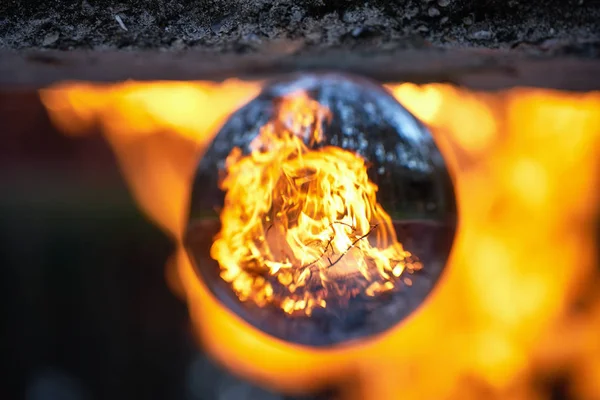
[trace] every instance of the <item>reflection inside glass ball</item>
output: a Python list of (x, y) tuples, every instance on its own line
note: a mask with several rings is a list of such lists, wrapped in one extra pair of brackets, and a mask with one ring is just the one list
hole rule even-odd
[(272, 83), (254, 100), (232, 115), (217, 135), (199, 165), (194, 183), (190, 224), (186, 241), (190, 257), (201, 277), (216, 297), (229, 308), (258, 328), (280, 339), (310, 345), (330, 345), (381, 332), (398, 323), (423, 300), (441, 273), (452, 243), (455, 211), (452, 186), (442, 158), (427, 129), (382, 88), (364, 79), (333, 74), (299, 75)]

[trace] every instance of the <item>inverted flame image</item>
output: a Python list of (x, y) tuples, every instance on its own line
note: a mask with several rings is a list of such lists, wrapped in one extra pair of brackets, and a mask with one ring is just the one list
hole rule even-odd
[(221, 219), (222, 229), (211, 248), (211, 256), (221, 264), (221, 277), (231, 284), (241, 301), (250, 299), (261, 307), (273, 301), (287, 313), (300, 311), (310, 315), (315, 307), (326, 307), (328, 301), (343, 301), (358, 293), (371, 295), (393, 289), (405, 267), (417, 270), (421, 265), (398, 243), (390, 217), (376, 201), (377, 186), (368, 179), (366, 161), (352, 152), (333, 146), (310, 149), (323, 141), (322, 126), (330, 116), (329, 111), (302, 91), (282, 99), (276, 117), (264, 126), (251, 144), (252, 153), (243, 157), (240, 149), (235, 147), (226, 160), (226, 175), (220, 186), (226, 193)]
[[(182, 245), (194, 168), (227, 116), (257, 95), (264, 83), (232, 80), (221, 83), (201, 82), (131, 82), (106, 85), (67, 82), (41, 91), (41, 97), (54, 124), (66, 134), (83, 135), (99, 127), (115, 152), (124, 175), (141, 209), (179, 244), (168, 277), (173, 290), (185, 299), (200, 343), (210, 355), (235, 374), (263, 386), (288, 393), (304, 393), (334, 387), (344, 400), (448, 399), (551, 399), (551, 387), (543, 382), (566, 375), (570, 378), (568, 396), (589, 400), (600, 399), (600, 308), (598, 258), (598, 227), (600, 136), (600, 92), (574, 93), (532, 88), (514, 88), (492, 93), (473, 91), (444, 84), (387, 83), (385, 88), (430, 129), (450, 171), (455, 188), (460, 221), (446, 271), (431, 294), (411, 316), (382, 334), (339, 347), (310, 348), (276, 339), (251, 326), (221, 304), (195, 272)], [(338, 227), (336, 252), (343, 252), (356, 235), (365, 234), (380, 221), (372, 236), (386, 227), (387, 216), (372, 198), (374, 189), (364, 182), (359, 191), (370, 200), (351, 204), (369, 204), (371, 214), (357, 211), (348, 228)], [(294, 157), (309, 157), (313, 153), (264, 136), (257, 140), (254, 153), (248, 156), (233, 153), (228, 166), (233, 177), (243, 163), (259, 168), (264, 146), (282, 146), (293, 156), (286, 167), (287, 176), (293, 176)], [(313, 261), (298, 250), (309, 245), (302, 236), (284, 240), (297, 247), (280, 249), (281, 237), (275, 236), (271, 260), (267, 276), (284, 271), (285, 262), (303, 265)], [(309, 118), (328, 118), (323, 110), (290, 120), (285, 113), (265, 127), (265, 134), (281, 135), (275, 125), (295, 131), (314, 122)], [(227, 279), (236, 279), (218, 250), (230, 240), (246, 240), (223, 235), (213, 251)], [(330, 241), (332, 217), (327, 217), (310, 234), (320, 241)], [(395, 282), (394, 266), (382, 262), (376, 269), (379, 282)], [(286, 296), (295, 302), (286, 308), (307, 312), (309, 303), (298, 303), (288, 284), (279, 298), (283, 307)], [(300, 96), (282, 108), (288, 111), (316, 110)], [(349, 168), (359, 177), (360, 160), (347, 158), (337, 168)], [(395, 254), (384, 259), (399, 259), (401, 248), (389, 233), (387, 242)], [(269, 210), (253, 226), (267, 236)], [(271, 184), (285, 191), (305, 182), (288, 183), (273, 178)], [(374, 247), (369, 257), (374, 260), (386, 250), (365, 240), (357, 242)], [(315, 223), (299, 214), (288, 225), (288, 232), (300, 223)], [(270, 201), (278, 207), (292, 207), (282, 195)], [(253, 254), (230, 255), (251, 264)], [(300, 276), (282, 276), (284, 283), (300, 282)], [(316, 264), (325, 269), (329, 263), (322, 256)], [(326, 164), (326, 153), (313, 161)], [(230, 197), (237, 190), (225, 182)], [(239, 171), (237, 179), (253, 179)], [(309, 206), (309, 198), (293, 204)], [(259, 293), (244, 287), (238, 293)], [(333, 193), (334, 187), (313, 189)], [(332, 280), (326, 273), (318, 279)]]

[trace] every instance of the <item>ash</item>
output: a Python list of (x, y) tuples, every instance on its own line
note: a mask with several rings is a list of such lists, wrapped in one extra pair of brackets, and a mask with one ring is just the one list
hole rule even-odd
[(546, 1), (506, 0), (400, 0), (396, 1), (384, 0), (249, 0), (135, 0), (119, 2), (106, 0), (56, 1), (33, 0), (29, 1), (5, 0), (0, 3), (0, 48), (17, 49), (33, 48), (114, 50), (155, 49), (174, 51), (197, 49), (215, 52), (262, 52), (295, 53), (311, 50), (336, 48), (387, 51), (398, 49), (452, 48), (465, 47), (510, 49), (514, 51), (537, 54), (564, 54), (597, 57), (600, 49), (600, 31), (596, 28), (600, 17), (598, 2), (593, 0), (550, 0)]

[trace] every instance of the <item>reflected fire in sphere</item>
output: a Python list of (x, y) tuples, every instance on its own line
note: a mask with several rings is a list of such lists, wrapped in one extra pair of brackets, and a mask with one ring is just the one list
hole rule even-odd
[[(365, 161), (351, 152), (331, 146), (310, 150), (323, 142), (322, 124), (331, 116), (328, 110), (302, 92), (283, 98), (275, 119), (263, 127), (260, 133), (251, 143), (252, 153), (243, 157), (241, 149), (235, 148), (226, 160), (226, 176), (221, 185), (226, 192), (225, 206), (221, 214), (222, 228), (211, 249), (211, 254), (222, 266), (221, 277), (232, 284), (240, 300), (250, 299), (260, 305), (272, 301), (275, 294), (273, 284), (263, 276), (274, 276), (279, 285), (287, 288), (287, 292), (276, 302), (287, 314), (300, 310), (310, 316), (315, 307), (325, 308), (327, 301), (343, 301), (361, 291), (370, 296), (393, 289), (404, 268), (420, 269), (421, 265), (397, 240), (390, 217), (376, 201), (377, 186), (369, 181)], [(352, 279), (359, 285), (346, 288), (348, 277), (359, 274), (365, 279)], [(336, 293), (327, 300), (328, 291)]]
[(299, 393), (335, 386), (346, 399), (398, 399), (398, 392), (406, 399), (438, 398), (459, 399), (488, 397), (534, 399), (549, 398), (549, 388), (539, 382), (541, 378), (567, 372), (573, 377), (569, 392), (584, 399), (600, 398), (600, 348), (597, 341), (600, 331), (597, 258), (598, 166), (600, 151), (600, 94), (559, 92), (529, 88), (518, 88), (495, 93), (474, 92), (444, 84), (419, 85), (387, 83), (384, 88), (429, 128), (447, 164), (456, 192), (459, 225), (445, 273), (427, 300), (407, 320), (379, 335), (339, 347), (310, 348), (282, 341), (260, 331), (223, 305), (199, 277), (182, 245), (188, 217), (190, 192), (197, 163), (229, 116), (259, 93), (264, 83), (232, 80), (219, 84), (203, 82), (134, 82), (110, 85), (67, 83), (42, 91), (41, 96), (54, 123), (68, 134), (85, 134), (95, 127), (100, 128), (114, 149), (126, 179), (142, 209), (180, 244), (171, 281), (175, 290), (186, 299), (201, 343), (212, 355), (234, 373), (281, 391)]
[(433, 287), (444, 267), (452, 244), (456, 218), (451, 181), (441, 155), (427, 129), (380, 86), (365, 79), (348, 75), (320, 73), (294, 75), (269, 83), (256, 98), (234, 113), (220, 130), (199, 163), (193, 185), (189, 229), (185, 242), (194, 267), (212, 292), (226, 307), (260, 330), (284, 341), (313, 346), (331, 346), (382, 333), (399, 322), (417, 308)]

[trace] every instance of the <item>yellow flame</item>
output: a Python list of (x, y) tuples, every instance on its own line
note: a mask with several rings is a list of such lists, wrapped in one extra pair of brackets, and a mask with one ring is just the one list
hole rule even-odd
[[(197, 333), (208, 351), (233, 372), (275, 389), (298, 393), (339, 384), (348, 399), (478, 399), (482, 398), (539, 399), (546, 395), (534, 381), (539, 370), (568, 369), (577, 378), (573, 390), (586, 399), (600, 398), (600, 299), (596, 293), (590, 301), (596, 305), (573, 316), (567, 312), (579, 295), (597, 281), (596, 218), (600, 196), (597, 166), (600, 155), (600, 93), (581, 94), (522, 88), (493, 93), (472, 92), (447, 85), (387, 84), (388, 88), (406, 107), (429, 126), (452, 172), (461, 222), (445, 277), (423, 306), (409, 320), (381, 336), (340, 348), (315, 350), (284, 343), (254, 329), (219, 304), (196, 275), (184, 251), (179, 247), (175, 264)], [(53, 120), (68, 133), (99, 125), (112, 142), (122, 164), (133, 163), (123, 170), (142, 208), (170, 232), (179, 232), (187, 206), (190, 179), (203, 144), (209, 143), (219, 122), (260, 88), (260, 84), (234, 82), (229, 89), (213, 83), (132, 83), (100, 87), (93, 85), (67, 85), (44, 92), (43, 99)], [(162, 113), (165, 98), (176, 110), (188, 109), (190, 121), (177, 120), (184, 112)], [(143, 163), (135, 155), (151, 143), (155, 149)], [(139, 137), (137, 143), (127, 146), (127, 138)], [(141, 103), (131, 92), (144, 93)], [(163, 165), (170, 165), (172, 173), (163, 173)], [(186, 145), (198, 150), (184, 152)], [(171, 144), (180, 139), (180, 148)], [(176, 181), (180, 190), (171, 190)]]
[(79, 83), (64, 83), (41, 91), (40, 95), (54, 124), (65, 133), (72, 135), (86, 134), (97, 128), (101, 129), (116, 155), (124, 175), (139, 205), (158, 225), (176, 238), (181, 237), (187, 225), (187, 205), (194, 171), (197, 161), (229, 114), (258, 93), (261, 84), (232, 79), (222, 83), (200, 82), (195, 84), (186, 82), (155, 82), (150, 85), (128, 82), (116, 85)]
[[(241, 301), (251, 300), (261, 307), (273, 303), (290, 314), (298, 310), (310, 316), (315, 307), (325, 307), (330, 299), (343, 303), (360, 292), (370, 296), (394, 289), (408, 259), (411, 269), (421, 267), (397, 241), (391, 219), (376, 200), (377, 186), (369, 180), (365, 160), (353, 153), (334, 146), (311, 148), (323, 141), (322, 126), (330, 116), (330, 111), (302, 91), (282, 98), (276, 117), (264, 126), (251, 144), (251, 154), (243, 157), (241, 149), (235, 147), (226, 160), (226, 175), (220, 186), (227, 193), (221, 216), (222, 228), (211, 249), (211, 256), (220, 263), (222, 278), (231, 284)], [(285, 288), (284, 295), (276, 295), (273, 285)]]

